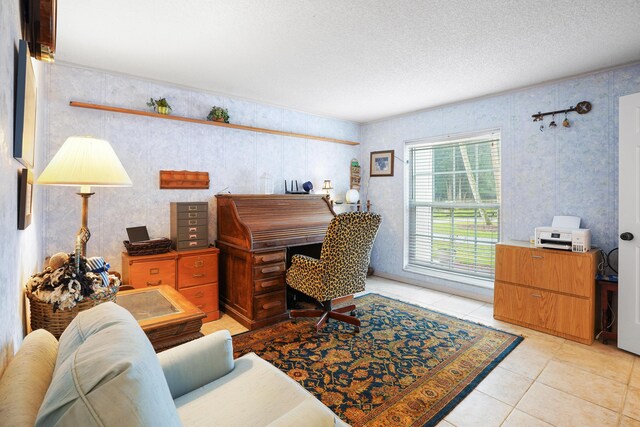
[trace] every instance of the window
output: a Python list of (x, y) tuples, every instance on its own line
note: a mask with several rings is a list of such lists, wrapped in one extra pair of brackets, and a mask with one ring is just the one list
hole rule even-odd
[(495, 245), (499, 240), (500, 202), (500, 131), (494, 131), (485, 134), (445, 140), (421, 140), (408, 143), (407, 148), (409, 163), (408, 208), (407, 267), (429, 268), (487, 279), (494, 277)]

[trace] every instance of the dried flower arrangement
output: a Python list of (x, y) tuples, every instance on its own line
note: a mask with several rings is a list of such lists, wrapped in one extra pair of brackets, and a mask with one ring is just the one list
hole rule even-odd
[(105, 262), (103, 258), (99, 257), (88, 258), (80, 257), (79, 262), (79, 267), (76, 266), (76, 257), (74, 253), (68, 254), (60, 252), (54, 255), (49, 259), (48, 264), (42, 272), (32, 275), (26, 285), (26, 292), (38, 300), (53, 305), (53, 311), (71, 309), (79, 302), (87, 298), (99, 300), (112, 295), (117, 292), (121, 282), (117, 276), (108, 274), (109, 264)]

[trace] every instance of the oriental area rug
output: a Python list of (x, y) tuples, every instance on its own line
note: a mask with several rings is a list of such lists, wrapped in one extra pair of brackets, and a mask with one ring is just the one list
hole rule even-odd
[(357, 317), (362, 321), (360, 333), (354, 334), (352, 326), (331, 319), (318, 334), (313, 326), (316, 319), (304, 318), (290, 320), (261, 329), (233, 336), (234, 358), (252, 351), (280, 369), (307, 389), (345, 421), (353, 426), (435, 426), (486, 377), (493, 368), (521, 342), (523, 338), (375, 294), (368, 294), (355, 299)]

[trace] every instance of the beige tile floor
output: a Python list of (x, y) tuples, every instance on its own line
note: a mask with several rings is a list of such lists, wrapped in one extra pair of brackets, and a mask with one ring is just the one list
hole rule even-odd
[[(477, 301), (373, 276), (367, 282), (367, 292), (377, 293), (523, 336), (525, 340), (438, 425), (459, 427), (474, 426), (490, 427), (495, 426), (523, 427), (532, 426), (628, 426), (640, 427), (640, 357), (618, 350), (614, 344), (604, 345), (598, 342), (588, 346), (493, 319), (493, 304)], [(229, 329), (233, 335), (247, 330), (228, 316), (224, 315), (220, 320), (205, 324), (201, 331), (206, 334), (222, 329)]]

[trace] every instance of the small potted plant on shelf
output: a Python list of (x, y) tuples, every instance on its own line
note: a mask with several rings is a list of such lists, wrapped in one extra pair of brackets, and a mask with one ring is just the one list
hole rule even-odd
[(229, 123), (229, 115), (227, 109), (221, 107), (215, 106), (213, 106), (209, 113), (207, 117), (207, 120), (219, 122)]
[(148, 106), (153, 108), (157, 113), (167, 115), (169, 114), (169, 110), (172, 110), (172, 108), (168, 103), (166, 99), (167, 98), (160, 98), (156, 100), (150, 97), (150, 101), (146, 103)]

